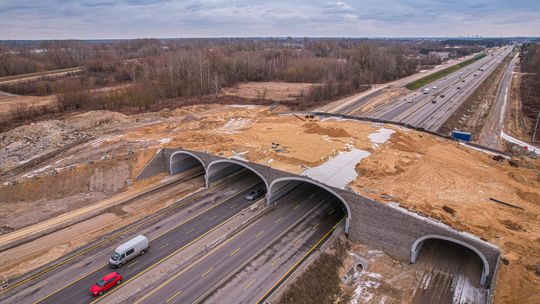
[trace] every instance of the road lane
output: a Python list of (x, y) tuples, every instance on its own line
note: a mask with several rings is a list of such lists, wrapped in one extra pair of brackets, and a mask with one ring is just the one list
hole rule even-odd
[[(369, 117), (406, 123), (433, 131), (437, 131), (446, 120), (461, 104), (503, 60), (505, 56), (511, 52), (512, 46), (494, 52), (479, 60), (443, 78), (424, 86), (430, 88), (430, 94), (421, 94), (422, 88), (411, 93), (394, 102), (386, 104), (377, 108), (366, 114)], [(434, 99), (436, 103), (431, 103)]]
[[(241, 232), (234, 236), (202, 258), (181, 271), (143, 297), (138, 303), (190, 303), (198, 301), (216, 286), (220, 284), (227, 276), (236, 272), (268, 245), (272, 243), (321, 205), (329, 204), (330, 194), (317, 189), (312, 186), (304, 184), (285, 197), (272, 212), (266, 214)], [(293, 211), (293, 207), (300, 202), (300, 207)]]
[[(224, 200), (217, 202), (209, 208), (194, 216), (172, 229), (149, 242), (151, 247), (148, 253), (141, 257), (137, 258), (138, 262), (132, 265), (128, 264), (121, 268), (116, 270), (124, 277), (124, 281), (128, 280), (156, 265), (176, 252), (188, 246), (193, 242), (220, 226), (227, 220), (254, 202), (245, 200), (244, 195), (251, 190), (261, 186), (260, 181), (256, 179), (256, 182), (237, 194)], [(107, 264), (102, 264), (101, 266), (88, 272), (77, 279), (70, 280), (65, 286), (58, 290), (37, 301), (36, 303), (68, 303), (72, 304), (81, 303), (88, 303), (94, 300), (90, 295), (88, 291), (90, 286), (106, 274), (112, 271)]]
[(318, 248), (323, 245), (325, 240), (329, 237), (336, 227), (343, 226), (343, 222), (345, 213), (341, 207), (340, 203), (336, 200), (325, 208), (319, 208), (312, 214), (278, 240), (249, 263), (233, 276), (210, 296), (203, 301), (207, 303), (228, 303), (245, 304), (262, 302), (296, 269)]

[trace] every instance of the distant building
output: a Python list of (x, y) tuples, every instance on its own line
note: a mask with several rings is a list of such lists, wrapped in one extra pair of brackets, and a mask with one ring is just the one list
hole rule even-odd
[(430, 54), (437, 56), (439, 59), (444, 60), (448, 59), (450, 56), (449, 52), (430, 52)]

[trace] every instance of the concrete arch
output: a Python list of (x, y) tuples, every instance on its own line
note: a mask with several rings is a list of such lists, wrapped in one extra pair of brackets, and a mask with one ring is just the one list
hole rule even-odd
[[(169, 159), (169, 173), (172, 175), (179, 173), (181, 171), (175, 171), (175, 167), (176, 163), (174, 161), (175, 159), (180, 157), (177, 155), (183, 155), (185, 159), (191, 157), (197, 160), (200, 164), (205, 170), (206, 173), (206, 167), (204, 161), (198, 156), (193, 153), (186, 151), (176, 151), (171, 154), (171, 155)], [(183, 170), (188, 169), (190, 168), (186, 168)]]
[(415, 263), (425, 240), (432, 239), (438, 239), (447, 241), (455, 243), (465, 247), (471, 250), (477, 254), (481, 259), (483, 264), (483, 268), (481, 277), (480, 281), (480, 285), (486, 286), (487, 280), (490, 272), (490, 268), (487, 259), (483, 253), (475, 247), (463, 241), (454, 238), (438, 235), (427, 235), (417, 239), (413, 244), (411, 250), (411, 263)]
[(345, 233), (348, 234), (349, 232), (350, 221), (352, 216), (351, 209), (348, 202), (331, 188), (321, 183), (311, 179), (299, 176), (293, 176), (289, 177), (278, 178), (273, 180), (268, 189), (267, 200), (268, 203), (272, 203), (279, 198), (274, 198), (275, 185), (281, 182), (294, 182), (294, 181), (310, 183), (311, 184), (319, 187), (329, 192), (341, 201), (345, 207), (347, 211), (347, 217), (345, 223)]
[[(206, 171), (206, 182), (207, 186), (210, 186), (211, 179), (215, 177), (215, 175), (220, 172), (214, 172), (211, 170), (220, 164), (222, 164), (239, 165), (249, 170), (259, 176), (264, 183), (267, 191), (269, 191), (269, 185), (267, 179), (259, 172), (248, 164), (244, 162), (232, 159), (219, 159), (213, 161), (209, 163)], [(220, 169), (215, 169), (218, 170)]]

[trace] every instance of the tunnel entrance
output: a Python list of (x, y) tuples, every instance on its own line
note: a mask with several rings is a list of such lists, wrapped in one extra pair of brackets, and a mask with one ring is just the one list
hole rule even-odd
[(308, 192), (321, 192), (325, 193), (333, 199), (337, 201), (340, 208), (346, 216), (345, 223), (345, 233), (348, 234), (351, 215), (350, 209), (348, 203), (338, 194), (329, 187), (311, 179), (298, 176), (299, 177), (289, 177), (276, 179), (270, 184), (267, 199), (268, 205), (276, 202), (287, 195), (292, 191), (300, 187), (308, 187)]
[(209, 186), (213, 183), (228, 176), (241, 175), (250, 181), (250, 183), (254, 185), (250, 190), (256, 192), (246, 194), (246, 199), (255, 199), (261, 197), (266, 197), (268, 190), (268, 184), (263, 175), (246, 163), (232, 159), (222, 159), (211, 162), (208, 166), (206, 176), (207, 182), (207, 186)]
[(462, 241), (442, 236), (427, 236), (417, 240), (414, 244), (411, 253), (411, 263), (418, 263), (445, 273), (452, 277), (465, 277), (479, 286), (486, 286), (489, 273), (489, 265), (484, 255), (476, 248)]
[(170, 158), (170, 164), (169, 171), (171, 175), (173, 175), (190, 170), (196, 168), (201, 171), (205, 171), (204, 162), (198, 157), (196, 155), (186, 151), (177, 151), (172, 154)]

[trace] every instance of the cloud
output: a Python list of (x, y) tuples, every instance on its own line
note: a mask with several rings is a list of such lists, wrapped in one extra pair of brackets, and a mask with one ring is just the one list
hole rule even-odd
[(428, 0), (363, 0), (345, 0), (337, 1), (319, 0), (275, 1), (259, 0), (101, 0), (20, 0), (0, 3), (0, 39), (101, 38), (170, 37), (271, 36), (351, 36), (356, 37), (377, 36), (455, 36), (476, 34), (489, 36), (508, 35), (540, 35), (540, 3), (536, 0), (458, 0), (450, 1)]
[(331, 13), (338, 14), (342, 14), (354, 12), (357, 10), (350, 5), (344, 2), (338, 1), (335, 2), (328, 2), (323, 5), (323, 8), (324, 6), (326, 12)]

